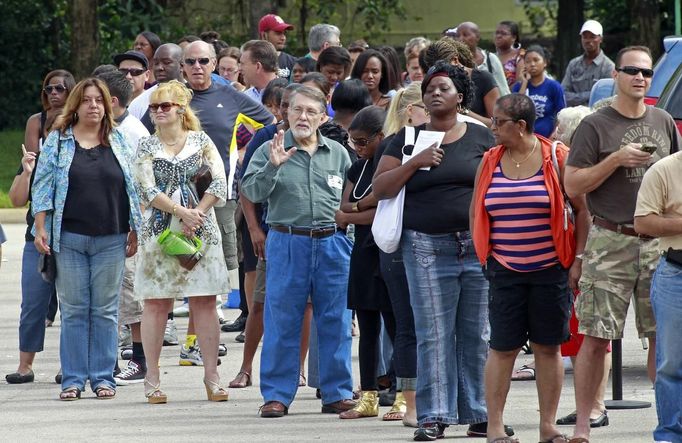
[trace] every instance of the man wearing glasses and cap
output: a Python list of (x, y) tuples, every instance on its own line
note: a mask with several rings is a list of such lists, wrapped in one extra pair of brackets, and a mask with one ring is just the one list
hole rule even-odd
[(149, 77), (149, 66), (147, 58), (143, 53), (133, 50), (129, 50), (124, 53), (118, 54), (113, 57), (114, 64), (117, 66), (119, 71), (123, 73), (133, 86), (133, 94), (131, 100), (139, 96), (144, 90), (145, 84)]
[(260, 39), (272, 43), (277, 51), (278, 59), (278, 77), (288, 79), (295, 63), (296, 58), (289, 54), (283, 51), (286, 44), (286, 31), (295, 29), (293, 25), (284, 22), (282, 18), (274, 14), (269, 14), (262, 17), (259, 22), (259, 33)]
[(584, 53), (569, 62), (562, 83), (566, 101), (568, 106), (588, 105), (591, 89), (598, 80), (604, 78), (610, 78), (615, 66), (613, 61), (606, 56), (600, 47), (603, 35), (603, 29), (601, 24), (594, 20), (587, 20), (583, 25), (579, 33)]

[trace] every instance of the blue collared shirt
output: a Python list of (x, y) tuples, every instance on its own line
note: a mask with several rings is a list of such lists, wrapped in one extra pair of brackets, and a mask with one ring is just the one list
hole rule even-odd
[[(48, 241), (52, 231), (54, 231), (53, 248), (55, 252), (59, 252), (60, 237), (64, 207), (69, 186), (69, 172), (75, 152), (76, 146), (72, 128), (68, 127), (64, 134), (56, 130), (51, 132), (43, 145), (36, 168), (34, 181), (31, 189), (32, 195), (32, 210), (34, 215), (40, 212), (53, 211), (53, 217), (46, 217), (45, 228), (48, 234)], [(131, 171), (131, 165), (134, 158), (134, 149), (129, 144), (118, 129), (113, 129), (109, 138), (111, 148), (121, 168), (124, 177), (126, 190), (129, 199), (130, 211), (129, 223), (132, 230), (137, 231), (142, 225), (142, 215), (140, 209), (140, 205)], [(58, 152), (58, 143), (61, 139), (61, 145)], [(31, 231), (35, 236), (35, 225)], [(54, 221), (54, 230), (51, 228)]]

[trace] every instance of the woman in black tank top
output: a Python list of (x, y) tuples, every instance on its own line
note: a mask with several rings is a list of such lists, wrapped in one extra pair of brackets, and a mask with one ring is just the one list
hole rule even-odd
[(47, 136), (56, 117), (60, 114), (70, 92), (74, 87), (76, 82), (72, 74), (65, 70), (53, 70), (47, 74), (43, 82), (41, 93), (42, 112), (33, 115), (27, 120), (24, 145), (29, 152), (38, 152), (42, 143)]

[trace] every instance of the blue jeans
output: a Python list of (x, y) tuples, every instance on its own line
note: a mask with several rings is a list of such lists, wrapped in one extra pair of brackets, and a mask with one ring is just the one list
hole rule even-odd
[(23, 352), (39, 352), (43, 351), (45, 332), (45, 324), (52, 296), (55, 292), (55, 285), (44, 281), (37, 270), (39, 254), (32, 241), (26, 242), (23, 249), (21, 282), (22, 294), (21, 312), (19, 326), (19, 349)]
[(396, 331), (393, 346), (393, 361), (397, 382), (397, 390), (416, 391), (417, 369), (416, 342), (414, 320), (410, 299), (410, 295), (403, 262), (402, 250), (390, 254), (380, 253), (381, 272), (388, 289), (396, 325)]
[(466, 424), (487, 421), (487, 411), (484, 398), (484, 367), (487, 355), (489, 335), (488, 312), (488, 285), (475, 254), (469, 233), (432, 235), (406, 229), (401, 240), (405, 267), (414, 317), (417, 342), (417, 375), (416, 406), (419, 423)]
[(266, 242), (267, 271), (266, 278), (266, 294), (264, 310), (264, 332), (261, 359), (261, 392), (265, 401), (278, 401), (289, 407), (298, 389), (301, 327), (306, 304), (309, 294), (312, 300), (314, 320), (317, 328), (319, 348), (319, 382), (323, 403), (327, 404), (352, 397), (351, 338), (351, 313), (347, 308), (347, 287), (351, 246), (350, 240), (341, 232), (325, 238), (313, 238), (270, 230)]
[(57, 268), (57, 278), (56, 283), (61, 310), (60, 358), (63, 372), (62, 388), (75, 387), (83, 390), (88, 379), (93, 390), (101, 386), (115, 388), (116, 384), (113, 378), (113, 372), (117, 359), (118, 296), (121, 286), (124, 267), (126, 238), (125, 234), (92, 237), (63, 231), (60, 243), (60, 252), (55, 253)]
[(679, 345), (682, 340), (682, 298), (679, 289), (682, 284), (682, 268), (670, 263), (662, 257), (655, 272), (651, 287), (651, 296), (652, 306), (656, 321), (656, 372), (655, 389), (658, 424), (653, 433), (654, 440), (659, 441), (682, 442), (682, 355), (679, 351)]

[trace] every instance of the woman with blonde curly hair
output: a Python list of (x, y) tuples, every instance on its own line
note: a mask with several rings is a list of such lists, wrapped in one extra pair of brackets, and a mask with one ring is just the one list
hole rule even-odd
[[(225, 204), (227, 185), (223, 164), (217, 149), (209, 137), (201, 130), (199, 120), (189, 105), (193, 93), (179, 82), (174, 80), (159, 86), (151, 95), (149, 107), (156, 131), (153, 135), (140, 139), (135, 166), (135, 174), (142, 203), (148, 208), (148, 216), (140, 233), (140, 255), (138, 259), (135, 283), (136, 296), (145, 300), (141, 325), (142, 340), (147, 364), (147, 375), (145, 381), (145, 395), (150, 404), (166, 403), (168, 397), (160, 388), (159, 360), (167, 317), (175, 297), (188, 297), (198, 338), (201, 344), (206, 392), (209, 401), (227, 401), (228, 391), (221, 386), (217, 368), (218, 354), (219, 324), (215, 307), (216, 295), (223, 293), (228, 283), (220, 233), (213, 207)], [(170, 237), (191, 241), (199, 245), (202, 256), (193, 266), (183, 266), (178, 258), (164, 252), (162, 242)], [(203, 164), (209, 167), (210, 176), (203, 174), (207, 187), (202, 196), (199, 187), (192, 182)]]
[(137, 232), (143, 223), (131, 170), (133, 151), (126, 138), (114, 126), (110, 95), (104, 83), (99, 79), (87, 78), (74, 87), (43, 146), (39, 157), (32, 189), (32, 208), (35, 219), (34, 232), (36, 249), (43, 254), (53, 254), (56, 265), (56, 286), (61, 308), (60, 357), (63, 372), (61, 400), (78, 400), (87, 380), (99, 399), (114, 398), (116, 384), (113, 378), (117, 350), (118, 296), (122, 281), (125, 257), (134, 255), (137, 249)]

